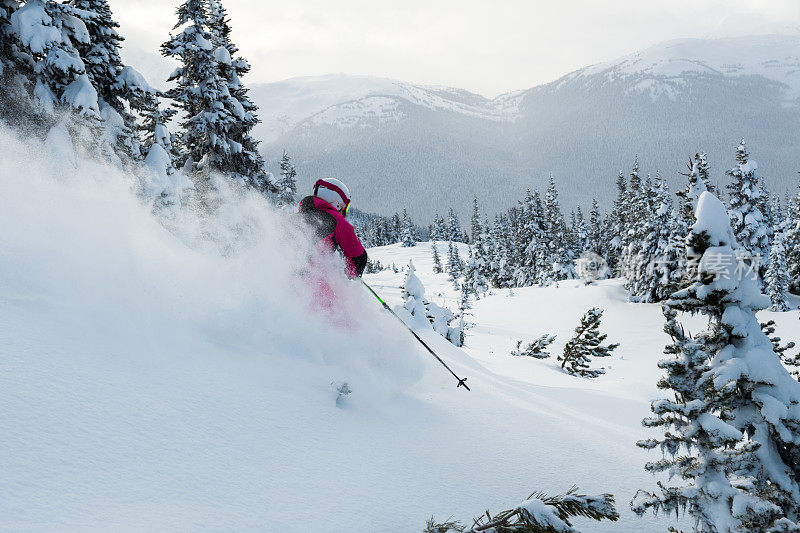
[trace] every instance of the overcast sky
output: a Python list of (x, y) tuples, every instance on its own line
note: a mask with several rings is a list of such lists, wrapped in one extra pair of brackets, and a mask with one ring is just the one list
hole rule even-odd
[[(276, 81), (292, 77), (333, 73), (361, 74), (388, 77), (410, 82), (460, 87), (488, 96), (545, 83), (575, 69), (641, 49), (658, 42), (683, 37), (717, 37), (767, 33), (800, 33), (800, 0), (402, 0), (223, 0), (231, 19), (234, 40), (253, 67), (248, 83)], [(176, 21), (174, 10), (180, 2), (169, 0), (109, 0), (123, 34), (133, 46), (156, 52)]]

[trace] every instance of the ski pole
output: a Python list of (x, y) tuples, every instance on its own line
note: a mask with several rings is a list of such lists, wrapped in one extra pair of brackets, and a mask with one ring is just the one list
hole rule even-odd
[(457, 388), (462, 386), (469, 391), (471, 390), (466, 383), (467, 378), (459, 378), (447, 364), (422, 340), (388, 305), (362, 278), (359, 278), (362, 283), (382, 305), (389, 312), (403, 324), (406, 328), (426, 349), (433, 356), (458, 380)]

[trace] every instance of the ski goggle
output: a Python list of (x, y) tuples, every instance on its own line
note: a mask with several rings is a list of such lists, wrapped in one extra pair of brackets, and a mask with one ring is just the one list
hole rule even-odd
[(313, 191), (315, 196), (316, 196), (320, 187), (326, 188), (335, 192), (340, 196), (344, 203), (344, 207), (342, 211), (344, 216), (346, 217), (349, 210), (350, 200), (344, 192), (337, 186), (328, 182), (323, 179), (318, 179), (315, 184)]

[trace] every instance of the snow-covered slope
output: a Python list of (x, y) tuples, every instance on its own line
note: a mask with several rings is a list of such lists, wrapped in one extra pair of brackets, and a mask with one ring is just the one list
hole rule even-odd
[[(556, 493), (577, 484), (590, 493), (614, 492), (623, 518), (617, 524), (575, 521), (581, 531), (638, 532), (665, 529), (660, 520), (635, 518), (626, 507), (637, 487), (653, 488), (655, 481), (641, 469), (647, 455), (633, 445), (645, 433), (639, 424), (656, 392), (657, 362), (664, 341), (658, 307), (629, 304), (616, 281), (589, 287), (570, 282), (557, 287), (500, 291), (476, 304), (466, 350), (459, 350), (431, 331), (418, 332), (459, 374), (467, 376), (473, 392), (456, 389), (454, 380), (358, 285), (337, 277), (337, 319), (313, 311), (313, 289), (296, 273), (307, 265), (308, 248), (289, 214), (268, 208), (259, 198), (222, 190), (215, 215), (201, 217), (189, 210), (159, 219), (130, 192), (135, 182), (113, 168), (76, 159), (71, 165), (32, 140), (19, 141), (0, 128), (0, 334), (0, 530), (121, 530), (419, 531), (430, 514), (467, 520), (485, 510), (517, 505), (534, 489)], [(508, 355), (513, 343), (549, 332), (559, 335), (552, 353), (560, 351), (584, 310), (596, 305), (606, 308), (603, 330), (622, 345), (606, 363), (608, 374), (592, 381), (564, 375), (553, 361), (522, 360)], [(445, 276), (432, 273), (429, 244), (408, 249), (394, 246), (369, 251), (380, 262), (402, 266), (413, 259), (430, 299), (451, 306), (455, 296)], [(393, 304), (398, 303), (403, 274), (386, 271), (366, 277)], [(786, 339), (798, 337), (797, 312), (778, 315)], [(354, 391), (337, 405), (333, 384), (345, 381)]]
[[(689, 39), (668, 42), (616, 60), (582, 69), (548, 84), (490, 99), (453, 89), (434, 89), (394, 81), (342, 75), (310, 79), (297, 79), (256, 87), (253, 92), (265, 120), (258, 133), (268, 141), (263, 150), (275, 162), (285, 148), (297, 158), (302, 186), (321, 175), (336, 175), (354, 185), (361, 206), (386, 215), (407, 208), (413, 216), (424, 217), (453, 205), (466, 217), (475, 195), (489, 211), (509, 208), (527, 187), (544, 187), (551, 171), (563, 186), (563, 199), (567, 205), (581, 204), (587, 209), (593, 195), (606, 205), (612, 198), (617, 171), (629, 169), (637, 153), (646, 173), (659, 171), (676, 187), (689, 154), (706, 150), (715, 181), (724, 181), (724, 170), (732, 166), (735, 145), (744, 136), (769, 184), (778, 194), (794, 189), (800, 151), (800, 36), (767, 35), (713, 40)], [(386, 189), (399, 182), (413, 184), (387, 195)]]

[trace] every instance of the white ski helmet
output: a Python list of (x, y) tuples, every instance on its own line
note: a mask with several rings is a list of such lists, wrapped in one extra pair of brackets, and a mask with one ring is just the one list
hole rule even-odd
[(350, 195), (349, 190), (345, 184), (339, 180), (334, 178), (326, 178), (317, 180), (314, 187), (314, 196), (315, 196), (329, 203), (339, 211), (342, 211), (346, 215), (350, 202)]

